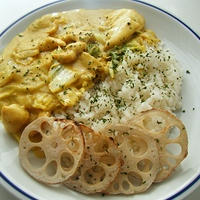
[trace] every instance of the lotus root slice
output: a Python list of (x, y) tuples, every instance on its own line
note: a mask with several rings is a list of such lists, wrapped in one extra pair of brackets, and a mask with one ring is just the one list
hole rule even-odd
[(83, 125), (80, 125), (84, 138), (85, 143), (84, 158), (80, 166), (75, 175), (65, 182), (65, 185), (69, 188), (73, 189), (79, 192), (87, 194), (92, 193), (101, 192), (105, 190), (111, 183), (114, 180), (118, 173), (121, 165), (120, 153), (117, 148), (117, 147), (109, 137), (102, 135)]
[(78, 126), (75, 125), (72, 121), (66, 120), (58, 120), (54, 118), (48, 117), (40, 117), (29, 124), (24, 130), (20, 139), (19, 146), (19, 155), (20, 163), (27, 173), (37, 180), (44, 183), (49, 184), (56, 184), (65, 181), (75, 173), (78, 167), (83, 155), (84, 147), (84, 143), (82, 134)]
[(158, 152), (156, 144), (154, 140), (140, 131), (136, 127), (135, 129), (131, 127), (122, 125), (115, 126), (111, 126), (107, 128), (106, 133), (112, 137), (117, 144), (120, 151), (122, 155), (122, 159), (124, 163), (120, 170), (119, 174), (115, 180), (105, 192), (109, 194), (131, 194), (140, 193), (146, 191), (150, 187), (154, 180), (159, 170), (160, 166)]
[(181, 162), (188, 154), (188, 141), (186, 129), (183, 123), (173, 114), (165, 110), (157, 109), (153, 109), (144, 112), (135, 117), (135, 118), (131, 123), (137, 126), (143, 130), (146, 134), (154, 138), (157, 144), (160, 159), (161, 167), (160, 171), (156, 177), (155, 182), (160, 182), (164, 180), (171, 175), (173, 171)]

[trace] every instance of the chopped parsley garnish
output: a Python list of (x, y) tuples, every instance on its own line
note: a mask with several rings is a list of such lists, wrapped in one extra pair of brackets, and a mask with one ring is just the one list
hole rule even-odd
[(87, 45), (87, 49), (88, 53), (96, 58), (100, 56), (101, 52), (97, 43), (90, 43)]
[(111, 59), (111, 63), (112, 63), (111, 67), (114, 71), (115, 72), (117, 68), (122, 61), (123, 60), (123, 56), (124, 56), (127, 49), (124, 45), (124, 47), (118, 46), (120, 47), (114, 47), (109, 53), (109, 58)]
[(29, 68), (24, 74), (23, 76), (27, 76), (29, 72)]
[(185, 71), (187, 72), (185, 73), (190, 74), (190, 71), (188, 70)]

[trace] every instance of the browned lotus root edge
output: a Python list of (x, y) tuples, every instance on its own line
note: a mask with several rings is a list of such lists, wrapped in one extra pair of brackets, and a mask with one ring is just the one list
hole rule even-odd
[[(176, 116), (169, 112), (165, 110), (157, 109), (153, 109), (149, 110), (142, 113), (136, 116), (131, 122), (133, 124), (141, 128), (148, 135), (149, 135), (154, 138), (154, 139), (157, 143), (160, 160), (161, 166), (160, 172), (158, 174), (155, 180), (155, 182), (160, 182), (167, 178), (186, 156), (187, 156), (188, 152), (188, 141), (186, 129), (183, 123)], [(174, 145), (178, 145), (181, 149), (179, 154), (177, 155), (172, 152), (176, 150), (175, 149), (167, 150), (166, 147), (171, 144)], [(178, 128), (180, 134), (176, 137), (172, 137), (170, 136), (170, 132), (174, 127)]]
[(68, 187), (79, 192), (85, 193), (85, 194), (101, 192), (105, 190), (111, 183), (115, 178), (119, 172), (121, 164), (121, 155), (116, 146), (110, 138), (102, 135), (83, 125), (80, 125), (84, 137), (85, 143), (84, 158), (82, 161), (80, 166), (75, 175), (66, 181), (65, 184)]
[(117, 144), (120, 151), (122, 155), (122, 158), (124, 163), (120, 170), (120, 172), (115, 180), (105, 192), (105, 193), (110, 194), (129, 194), (140, 193), (146, 191), (150, 187), (154, 180), (159, 170), (160, 166), (158, 152), (156, 144), (154, 140), (140, 131), (138, 129), (123, 125), (119, 125), (115, 126), (110, 126), (105, 133), (114, 139)]
[(24, 130), (21, 136), (19, 144), (19, 159), (22, 166), (28, 174), (37, 180), (44, 183), (49, 184), (55, 184), (60, 183), (66, 180), (75, 173), (78, 167), (83, 155), (84, 147), (84, 143), (81, 131), (72, 121), (66, 120), (56, 120), (55, 118), (45, 117), (40, 117), (28, 125)]

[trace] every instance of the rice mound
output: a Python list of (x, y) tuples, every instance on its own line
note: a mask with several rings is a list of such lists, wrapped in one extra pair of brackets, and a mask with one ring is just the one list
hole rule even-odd
[(103, 81), (84, 93), (83, 97), (75, 107), (67, 110), (67, 115), (71, 116), (75, 120), (91, 127), (96, 131), (101, 131), (109, 124), (115, 124), (119, 123), (126, 124), (135, 114), (152, 108), (152, 107), (165, 109), (173, 111), (181, 108), (181, 95), (180, 95), (182, 83), (182, 71), (174, 56), (170, 52), (169, 50), (165, 49), (161, 45), (156, 48), (150, 47), (143, 53), (134, 53), (130, 50), (127, 50), (120, 65), (116, 69), (114, 78), (108, 77)]

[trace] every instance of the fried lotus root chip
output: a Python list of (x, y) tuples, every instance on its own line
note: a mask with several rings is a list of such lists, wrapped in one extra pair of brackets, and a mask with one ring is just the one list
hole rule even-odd
[(109, 137), (100, 134), (95, 132), (91, 129), (83, 125), (80, 125), (84, 137), (85, 143), (85, 150), (84, 158), (80, 166), (75, 175), (66, 181), (65, 184), (68, 187), (75, 190), (86, 194), (100, 192), (104, 191), (116, 177), (120, 169), (121, 164), (120, 153), (117, 148), (117, 147)]
[(19, 146), (19, 155), (20, 163), (27, 173), (37, 180), (44, 183), (49, 184), (55, 184), (60, 183), (66, 180), (73, 175), (76, 171), (82, 158), (84, 150), (84, 143), (81, 131), (72, 121), (66, 120), (56, 120), (55, 118), (45, 117), (40, 117), (28, 125), (24, 130), (20, 139)]
[(105, 132), (110, 135), (114, 140), (117, 144), (120, 151), (121, 151), (122, 157), (124, 163), (120, 170), (120, 172), (115, 180), (105, 192), (109, 194), (131, 194), (143, 192), (147, 190), (151, 185), (156, 177), (160, 167), (158, 152), (157, 148), (156, 143), (153, 139), (137, 129), (130, 127), (122, 125), (119, 125), (110, 127)]
[(167, 178), (172, 172), (188, 154), (188, 142), (187, 133), (184, 125), (176, 116), (165, 110), (157, 109), (151, 109), (153, 110), (146, 111), (140, 114), (134, 119), (132, 123), (141, 128), (147, 134), (153, 137), (157, 143), (160, 160), (161, 166), (160, 172), (158, 174), (154, 182), (160, 182)]

